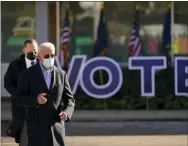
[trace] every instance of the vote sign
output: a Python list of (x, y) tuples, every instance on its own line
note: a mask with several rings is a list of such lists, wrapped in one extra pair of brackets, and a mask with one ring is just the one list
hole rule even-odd
[[(74, 55), (71, 60), (68, 72), (68, 76), (70, 84), (73, 93), (74, 95), (79, 85), (80, 85), (84, 92), (89, 96), (96, 98), (109, 98), (115, 94), (119, 91), (122, 85), (123, 81), (123, 77), (120, 65), (112, 59), (107, 57), (97, 57), (87, 60), (87, 56), (83, 55)], [(128, 64), (128, 68), (131, 70), (140, 70), (141, 76), (141, 96), (155, 96), (155, 72), (158, 70), (166, 69), (167, 63), (166, 57), (162, 56), (157, 56), (146, 57), (140, 56), (138, 57), (129, 57)], [(175, 96), (184, 96), (188, 97), (188, 57), (186, 56), (184, 57), (175, 57), (174, 64), (174, 68)], [(94, 81), (93, 77), (94, 73), (99, 70), (105, 70), (108, 74), (109, 77), (108, 82), (103, 85), (97, 85)]]

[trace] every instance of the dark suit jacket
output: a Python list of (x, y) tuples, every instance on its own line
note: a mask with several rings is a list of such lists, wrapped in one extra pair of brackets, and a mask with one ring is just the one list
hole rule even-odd
[[(65, 72), (59, 68), (54, 66), (52, 74), (51, 87), (52, 88), (48, 89), (39, 63), (24, 71), (20, 79), (20, 80), (16, 95), (13, 101), (17, 104), (27, 107), (27, 122), (28, 138), (31, 146), (54, 146), (52, 145), (60, 146), (64, 146), (64, 124), (60, 121), (59, 112), (64, 111), (67, 115), (69, 121), (71, 118), (74, 110), (75, 102), (69, 85), (67, 76)], [(47, 102), (43, 105), (38, 105), (37, 98), (40, 93), (47, 93)]]
[(22, 72), (26, 69), (25, 56), (22, 54), (20, 57), (14, 60), (10, 63), (6, 73), (5, 72), (4, 81), (4, 86), (5, 88), (11, 96), (16, 94), (16, 92), (20, 76)]
[[(17, 88), (20, 76), (22, 72), (26, 69), (25, 56), (22, 54), (20, 57), (14, 60), (10, 63), (6, 73), (5, 72), (4, 81), (4, 86), (5, 88), (11, 96), (11, 100), (12, 102), (12, 98), (16, 93)], [(23, 123), (25, 119), (25, 107), (21, 107), (13, 104), (11, 106), (12, 113), (13, 123), (11, 126), (11, 136), (15, 137), (16, 142), (18, 142), (19, 144), (20, 129), (23, 125)]]

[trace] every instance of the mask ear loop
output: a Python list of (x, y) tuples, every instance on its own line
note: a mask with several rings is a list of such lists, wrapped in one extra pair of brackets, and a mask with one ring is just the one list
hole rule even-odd
[(33, 53), (36, 57), (37, 56), (37, 52), (33, 51)]

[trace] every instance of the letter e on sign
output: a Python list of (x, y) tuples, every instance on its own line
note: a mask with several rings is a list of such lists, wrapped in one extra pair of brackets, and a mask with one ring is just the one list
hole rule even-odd
[(180, 56), (182, 57), (178, 56), (176, 57), (175, 58), (175, 65), (174, 69), (175, 81), (175, 95), (178, 96), (183, 96), (188, 97), (188, 57), (184, 56), (186, 57)]

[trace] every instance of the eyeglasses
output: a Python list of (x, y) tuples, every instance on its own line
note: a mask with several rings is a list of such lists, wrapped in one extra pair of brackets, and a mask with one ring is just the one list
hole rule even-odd
[(45, 55), (44, 58), (46, 59), (51, 58), (55, 58), (55, 54), (50, 54), (52, 55)]

